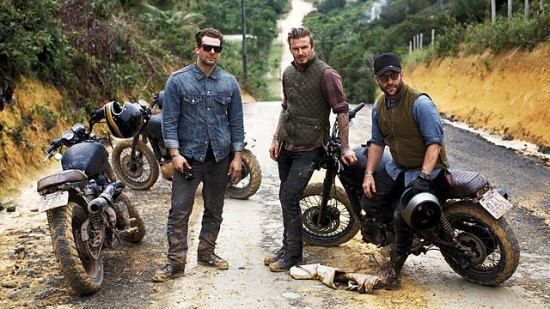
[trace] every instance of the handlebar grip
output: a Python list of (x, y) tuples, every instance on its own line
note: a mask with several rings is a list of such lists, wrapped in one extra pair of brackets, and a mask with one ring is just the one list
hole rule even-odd
[(46, 154), (50, 154), (54, 151), (59, 147), (61, 143), (61, 139), (57, 139), (53, 140), (48, 148), (47, 147)]
[(363, 102), (361, 102), (353, 109), (348, 112), (349, 118), (350, 120), (354, 118), (357, 112), (359, 112), (366, 104)]

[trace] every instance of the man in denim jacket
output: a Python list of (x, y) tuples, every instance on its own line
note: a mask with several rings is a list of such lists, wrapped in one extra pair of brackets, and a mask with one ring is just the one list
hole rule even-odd
[(189, 218), (193, 207), (195, 193), (199, 184), (203, 182), (204, 209), (198, 247), (198, 264), (228, 270), (228, 262), (214, 253), (217, 237), (221, 226), (225, 192), (229, 179), (236, 180), (240, 178), (242, 166), (242, 151), (244, 146), (243, 109), (237, 79), (216, 65), (223, 47), (223, 36), (217, 29), (208, 28), (198, 32), (195, 36), (196, 40), (195, 52), (197, 56), (194, 63), (173, 73), (167, 81), (164, 97), (162, 129), (164, 141), (172, 159), (172, 166), (175, 170), (172, 187), (172, 202), (168, 217), (167, 232), (169, 246), (166, 265), (155, 273), (152, 281), (161, 282), (183, 275), (187, 256), (188, 246), (187, 239)]

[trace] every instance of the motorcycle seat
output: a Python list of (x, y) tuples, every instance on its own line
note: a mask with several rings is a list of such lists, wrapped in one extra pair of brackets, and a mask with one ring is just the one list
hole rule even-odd
[(448, 170), (446, 174), (446, 180), (444, 184), (441, 189), (441, 195), (445, 198), (458, 198), (466, 196), (470, 196), (474, 194), (487, 184), (488, 181), (486, 177), (481, 174), (477, 172), (468, 171), (462, 170)]
[(37, 191), (39, 192), (49, 187), (69, 182), (77, 182), (86, 181), (88, 178), (85, 173), (80, 170), (70, 169), (71, 170), (66, 170), (59, 173), (47, 176), (41, 179), (37, 183)]

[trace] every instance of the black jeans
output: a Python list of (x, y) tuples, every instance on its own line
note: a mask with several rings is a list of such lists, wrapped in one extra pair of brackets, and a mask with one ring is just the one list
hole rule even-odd
[(216, 242), (222, 221), (222, 216), (225, 193), (229, 179), (227, 175), (230, 162), (230, 155), (218, 162), (211, 160), (203, 162), (193, 161), (191, 164), (194, 178), (189, 180), (185, 179), (184, 175), (175, 170), (174, 173), (172, 188), (172, 202), (168, 217), (167, 234), (169, 246), (168, 255), (168, 259), (172, 262), (178, 264), (185, 263), (188, 249), (188, 244), (187, 240), (188, 232), (188, 224), (194, 203), (195, 193), (200, 182), (203, 182), (202, 194), (204, 205), (201, 230), (199, 235), (198, 254), (203, 255), (214, 253)]
[[(408, 226), (399, 213), (399, 200), (405, 189), (404, 182), (404, 172), (400, 173), (394, 181), (384, 168), (381, 172), (377, 174), (375, 178), (376, 190), (369, 204), (369, 212), (373, 214), (376, 219), (382, 224), (392, 224), (395, 232), (394, 240), (392, 244), (392, 252), (404, 255), (409, 255), (414, 235), (414, 231)], [(435, 192), (439, 186), (439, 182), (437, 177), (432, 183), (430, 189)]]
[(283, 248), (291, 257), (298, 258), (302, 258), (302, 216), (299, 202), (307, 185), (319, 163), (322, 154), (324, 150), (321, 147), (310, 151), (303, 151), (295, 152), (286, 150), (282, 148), (279, 154), (278, 161), (279, 177), (281, 182), (279, 193), (279, 197), (282, 209), (284, 230), (283, 237)]

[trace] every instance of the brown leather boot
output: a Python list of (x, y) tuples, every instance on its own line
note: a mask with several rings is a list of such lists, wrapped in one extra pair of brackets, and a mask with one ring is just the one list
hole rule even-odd
[(402, 268), (408, 256), (409, 255), (402, 255), (397, 253), (391, 252), (390, 257), (390, 261), (385, 265), (379, 275), (378, 281), (374, 288), (380, 289), (393, 290), (400, 288), (401, 284), (399, 277)]

